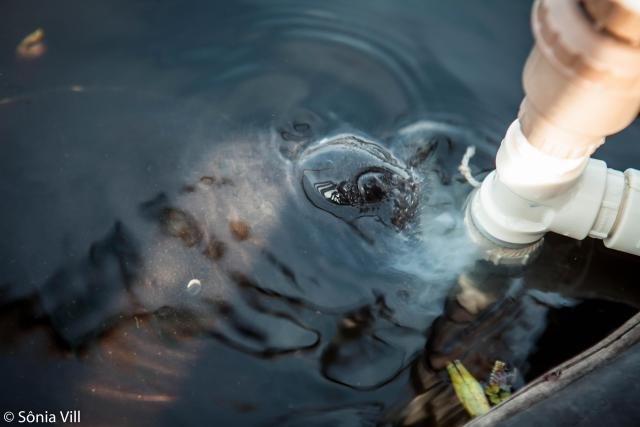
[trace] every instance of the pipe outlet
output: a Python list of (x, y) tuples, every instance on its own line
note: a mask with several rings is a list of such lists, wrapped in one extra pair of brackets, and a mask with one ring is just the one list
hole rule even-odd
[(520, 124), (517, 119), (509, 128), (498, 151), (495, 170), (486, 177), (479, 188), (472, 195), (467, 209), (472, 223), (482, 235), (496, 244), (505, 247), (524, 247), (536, 244), (549, 231), (582, 240), (588, 236), (603, 239), (608, 247), (635, 254), (640, 256), (640, 172), (630, 169), (624, 173), (608, 168), (603, 161), (584, 157), (563, 159), (549, 155), (529, 143), (521, 130)]

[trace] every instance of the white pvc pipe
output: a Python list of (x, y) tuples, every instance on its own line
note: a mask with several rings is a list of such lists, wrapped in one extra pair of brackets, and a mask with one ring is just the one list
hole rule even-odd
[(478, 190), (473, 194), (469, 208), (473, 222), (485, 236), (509, 246), (534, 244), (546, 233), (550, 231), (577, 239), (583, 239), (588, 236), (603, 239), (608, 247), (640, 256), (640, 171), (629, 169), (624, 173), (607, 168), (605, 162), (587, 157), (572, 159), (560, 159), (548, 155), (529, 144), (517, 119), (508, 130), (498, 152), (495, 171), (487, 176)]
[(509, 128), (497, 154), (496, 171), (492, 172), (473, 195), (465, 218), (470, 235), (492, 260), (515, 262), (528, 260), (546, 232), (552, 231), (577, 239), (583, 239), (588, 236), (603, 239), (605, 246), (640, 256), (640, 171), (629, 169), (624, 173), (608, 168), (604, 162), (589, 157), (606, 137), (624, 128), (636, 118), (640, 107), (640, 0), (537, 0), (533, 6), (532, 21), (535, 44), (523, 71), (523, 83), (526, 95), (519, 112), (519, 118)]

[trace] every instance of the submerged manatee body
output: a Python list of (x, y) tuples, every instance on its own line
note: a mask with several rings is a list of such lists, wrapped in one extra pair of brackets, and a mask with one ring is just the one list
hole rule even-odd
[[(296, 123), (267, 135), (228, 135), (213, 147), (207, 140), (177, 163), (172, 172), (182, 177), (175, 186), (165, 185), (127, 208), (134, 213), (121, 216), (76, 259), (57, 266), (55, 273), (29, 296), (38, 324), (43, 324), (63, 351), (81, 352), (85, 376), (72, 385), (84, 399), (102, 399), (106, 406), (134, 401), (147, 404), (170, 403), (180, 396), (179, 388), (196, 378), (223, 377), (232, 382), (234, 373), (250, 369), (260, 370), (262, 358), (272, 363), (294, 363), (311, 391), (316, 386), (318, 372), (308, 369), (309, 362), (317, 366), (327, 392), (336, 386), (373, 391), (401, 373), (424, 344), (424, 329), (441, 310), (441, 301), (448, 285), (441, 275), (424, 278), (410, 262), (412, 251), (422, 245), (424, 219), (458, 211), (459, 194), (469, 192), (464, 181), (458, 181), (455, 168), (464, 146), (450, 145), (442, 128), (405, 132), (379, 141), (368, 137), (319, 131), (311, 120)], [(444, 226), (428, 237), (435, 240), (448, 230)], [(283, 355), (296, 356), (286, 362), (278, 362)], [(432, 259), (420, 255), (428, 267)], [(240, 352), (244, 361), (233, 364)]]
[[(380, 141), (347, 133), (323, 139), (310, 124), (296, 123), (291, 130), (272, 133), (278, 137), (230, 137), (228, 143), (198, 152), (178, 186), (164, 188), (133, 206), (134, 214), (119, 220), (92, 244), (78, 261), (64, 264), (25, 301), (38, 325), (44, 325), (61, 354), (80, 354), (84, 375), (70, 383), (83, 407), (93, 407), (99, 400), (102, 406), (126, 413), (136, 401), (136, 411), (154, 412), (159, 404), (168, 407), (181, 398), (185, 387), (205, 388), (213, 381), (235, 384), (246, 371), (257, 391), (267, 392), (274, 382), (263, 370), (279, 369), (279, 381), (324, 394), (354, 390), (374, 392), (399, 377), (423, 350), (426, 331), (441, 312), (447, 292), (469, 262), (459, 213), (470, 187), (456, 169), (471, 138), (447, 125), (428, 122), (409, 126)], [(218, 399), (248, 412), (257, 411), (255, 402), (246, 402), (246, 385), (241, 384)], [(523, 314), (521, 323), (509, 320), (502, 327), (517, 333), (524, 320), (537, 324), (527, 326), (527, 337), (545, 325), (539, 313)], [(426, 354), (435, 357), (458, 347), (459, 334), (434, 340)], [(473, 162), (475, 174), (492, 167), (490, 155), (480, 152)], [(373, 402), (364, 408), (372, 419), (381, 419), (387, 403)], [(310, 392), (306, 399), (317, 405), (318, 395)], [(309, 419), (303, 410), (292, 421)], [(436, 390), (450, 401), (442, 386)], [(500, 348), (506, 339), (500, 334)]]

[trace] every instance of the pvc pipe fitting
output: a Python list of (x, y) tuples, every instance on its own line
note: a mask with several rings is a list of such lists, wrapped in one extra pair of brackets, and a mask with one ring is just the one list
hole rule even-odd
[(500, 246), (521, 248), (538, 243), (545, 233), (551, 231), (577, 239), (583, 239), (588, 236), (604, 239), (606, 247), (640, 255), (640, 172), (630, 169), (623, 173), (607, 168), (605, 162), (587, 157), (562, 159), (551, 156), (529, 144), (516, 120), (508, 129), (497, 155), (497, 169), (485, 178), (480, 188), (473, 193), (468, 209), (473, 225), (488, 239)]
[[(533, 7), (531, 20), (535, 43), (523, 72), (523, 84), (526, 94), (518, 116), (524, 134), (531, 145), (552, 156), (560, 158), (578, 158), (591, 155), (602, 142), (604, 137), (622, 130), (636, 117), (640, 108), (640, 45), (635, 41), (640, 39), (640, 28), (631, 24), (640, 22), (639, 7), (629, 8), (630, 1), (614, 0), (537, 0)], [(624, 34), (624, 38), (614, 34)]]
[[(624, 188), (621, 202), (618, 209), (618, 212), (610, 231), (604, 241), (605, 246), (614, 249), (633, 254), (640, 255), (640, 171), (632, 169), (627, 169), (624, 174)], [(611, 218), (610, 210), (604, 215)]]
[(523, 84), (526, 95), (521, 105), (518, 118), (509, 128), (498, 152), (495, 171), (487, 176), (478, 190), (472, 194), (465, 219), (471, 237), (492, 261), (526, 262), (535, 249), (539, 248), (544, 234), (550, 230), (580, 240), (588, 236), (603, 239), (605, 246), (640, 256), (640, 171), (629, 169), (623, 173), (608, 168), (604, 162), (588, 158), (606, 137), (624, 128), (635, 119), (640, 108), (640, 0), (535, 0), (531, 22), (536, 42), (523, 70)]

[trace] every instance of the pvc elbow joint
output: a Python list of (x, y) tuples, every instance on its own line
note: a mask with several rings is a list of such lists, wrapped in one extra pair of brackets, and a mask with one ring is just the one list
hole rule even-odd
[(554, 232), (580, 240), (588, 236), (602, 239), (607, 247), (640, 256), (640, 172), (632, 169), (622, 172), (607, 168), (605, 162), (585, 157), (570, 159), (562, 159), (551, 156), (530, 145), (520, 129), (517, 119), (508, 130), (498, 152), (495, 170), (485, 178), (480, 188), (472, 194), (468, 208), (469, 225), (495, 245), (507, 248), (526, 248), (537, 244), (547, 231)]
[(602, 239), (608, 247), (640, 256), (640, 171), (629, 169), (623, 173), (608, 168), (604, 162), (588, 158), (604, 140), (604, 136), (614, 134), (629, 125), (637, 116), (640, 102), (640, 9), (635, 2), (616, 0), (536, 0), (532, 13), (532, 26), (535, 42), (523, 72), (524, 98), (516, 121), (509, 128), (498, 152), (495, 171), (488, 176), (472, 196), (465, 218), (470, 235), (493, 261), (526, 263), (546, 232), (551, 231), (578, 239), (589, 236)]

